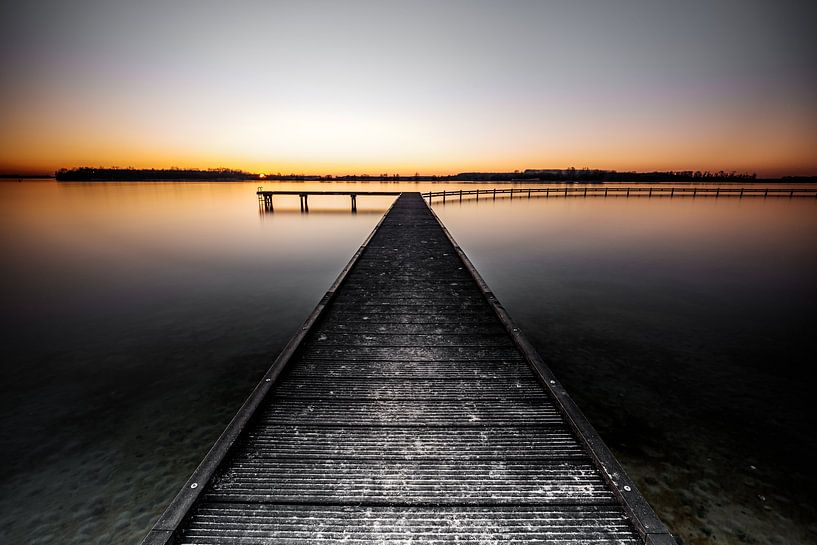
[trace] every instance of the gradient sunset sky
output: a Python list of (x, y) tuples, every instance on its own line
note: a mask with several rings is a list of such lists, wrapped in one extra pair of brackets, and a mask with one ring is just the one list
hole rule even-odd
[(0, 172), (47, 172), (71, 166), (226, 167), (273, 173), (445, 173), (532, 168), (591, 167), (623, 170), (706, 169), (756, 172), (760, 175), (817, 174), (817, 1), (573, 1), (306, 2), (174, 0), (160, 1), (28, 1), (0, 6), (2, 81), (0, 88)]

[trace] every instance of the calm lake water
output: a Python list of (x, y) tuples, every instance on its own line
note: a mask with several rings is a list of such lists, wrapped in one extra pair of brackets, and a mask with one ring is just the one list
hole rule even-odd
[[(357, 215), (348, 214), (349, 197), (311, 197), (309, 215), (299, 214), (297, 197), (276, 198), (274, 214), (259, 212), (254, 183), (58, 184), (54, 182), (0, 183), (0, 285), (2, 352), (0, 386), (0, 543), (138, 543), (200, 460), (287, 339), (302, 322), (392, 201), (390, 197), (359, 197)], [(813, 543), (817, 538), (816, 414), (812, 401), (815, 378), (817, 279), (817, 198), (614, 198), (506, 199), (435, 203), (434, 209), (628, 470), (664, 521), (688, 543)], [(436, 190), (461, 186), (420, 184), (347, 184), (361, 190)], [(264, 184), (267, 189), (301, 187), (305, 184)], [(307, 184), (312, 189), (337, 189), (327, 184)]]

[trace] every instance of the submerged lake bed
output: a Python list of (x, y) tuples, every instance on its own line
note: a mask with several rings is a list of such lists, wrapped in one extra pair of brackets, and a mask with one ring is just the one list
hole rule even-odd
[[(297, 197), (277, 197), (273, 214), (258, 208), (254, 183), (82, 183), (28, 182), (0, 184), (0, 218), (5, 262), (0, 293), (3, 302), (2, 461), (7, 469), (0, 481), (0, 539), (12, 543), (138, 543), (187, 478), (291, 334), (297, 329), (394, 198), (358, 197), (358, 214), (349, 214), (349, 197), (311, 197), (309, 214), (300, 214)], [(809, 397), (816, 373), (809, 363), (817, 344), (812, 334), (817, 290), (817, 202), (812, 198), (524, 198), (434, 202), (432, 207), (674, 533), (691, 543), (805, 543), (814, 539), (816, 471), (807, 463), (817, 442), (810, 432), (817, 425)], [(267, 182), (265, 189), (282, 188), (426, 191), (474, 186), (399, 183), (299, 184)]]

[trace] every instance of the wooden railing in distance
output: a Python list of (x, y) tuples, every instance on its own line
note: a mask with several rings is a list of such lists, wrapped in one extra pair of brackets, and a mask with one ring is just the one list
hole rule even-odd
[(442, 198), (443, 203), (449, 198), (462, 200), (463, 196), (473, 197), (477, 200), (482, 196), (495, 199), (497, 195), (528, 197), (533, 195), (556, 196), (604, 197), (611, 196), (662, 196), (667, 197), (684, 196), (695, 197), (699, 196), (722, 197), (810, 197), (817, 198), (817, 188), (765, 187), (684, 187), (618, 186), (600, 186), (575, 186), (532, 188), (520, 188), (516, 187), (506, 188), (443, 190), (422, 193), (423, 198), (431, 202), (433, 198)]

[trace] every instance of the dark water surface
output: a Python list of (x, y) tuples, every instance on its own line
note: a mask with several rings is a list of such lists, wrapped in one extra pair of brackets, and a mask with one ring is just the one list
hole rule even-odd
[[(359, 197), (357, 215), (348, 214), (348, 197), (312, 197), (308, 216), (298, 213), (298, 198), (276, 198), (275, 214), (259, 214), (252, 183), (59, 184), (52, 182), (0, 183), (0, 215), (2, 364), (0, 374), (0, 543), (138, 543), (234, 413), (258, 378), (316, 303), (393, 199)], [(690, 543), (809, 543), (817, 539), (817, 472), (810, 463), (817, 448), (813, 403), (817, 275), (817, 200), (811, 199), (542, 198), (435, 204), (434, 208), (515, 319), (521, 325), (670, 527)], [(429, 184), (349, 184), (360, 190), (428, 190)], [(338, 188), (316, 183), (310, 189)]]

